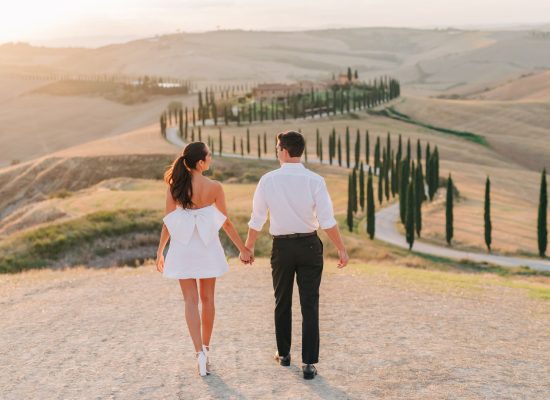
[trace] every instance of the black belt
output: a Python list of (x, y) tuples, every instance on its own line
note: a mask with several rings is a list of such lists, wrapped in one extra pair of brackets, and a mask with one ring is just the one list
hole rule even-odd
[(306, 233), (297, 233), (282, 235), (275, 235), (271, 236), (275, 239), (286, 238), (298, 238), (303, 237), (316, 236), (317, 234), (317, 232), (315, 230), (314, 232)]

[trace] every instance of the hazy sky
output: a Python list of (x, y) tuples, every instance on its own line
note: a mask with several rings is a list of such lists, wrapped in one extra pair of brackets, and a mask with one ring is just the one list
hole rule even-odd
[(265, 30), (269, 29), (294, 30), (333, 27), (384, 26), (431, 27), (495, 25), (508, 24), (534, 24), (550, 22), (550, 0), (314, 0), (277, 0), (271, 1), (253, 0), (1, 0), (0, 25), (0, 42), (21, 40), (37, 43), (46, 43), (56, 39), (70, 38), (67, 43), (77, 43), (80, 39), (94, 37), (101, 42), (180, 31), (202, 31), (219, 29), (242, 29)]

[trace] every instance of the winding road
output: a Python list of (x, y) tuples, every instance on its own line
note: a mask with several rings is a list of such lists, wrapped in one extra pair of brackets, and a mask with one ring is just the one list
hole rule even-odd
[[(427, 243), (417, 240), (415, 240), (413, 248), (414, 252), (460, 260), (470, 260), (478, 262), (485, 262), (506, 267), (517, 267), (526, 266), (534, 270), (546, 271), (550, 271), (550, 260), (507, 256), (492, 254), (488, 254), (459, 250), (451, 248)], [(397, 229), (397, 224), (399, 217), (399, 204), (397, 203), (382, 209), (376, 213), (376, 231), (375, 238), (402, 248), (409, 248), (405, 238)], [(181, 147), (185, 146), (185, 142), (178, 136), (178, 129), (174, 127), (167, 128), (166, 139), (171, 143)], [(257, 159), (257, 157), (249, 155), (244, 155), (222, 152), (222, 156), (227, 157), (253, 159)], [(319, 160), (308, 160), (308, 163), (319, 163)]]

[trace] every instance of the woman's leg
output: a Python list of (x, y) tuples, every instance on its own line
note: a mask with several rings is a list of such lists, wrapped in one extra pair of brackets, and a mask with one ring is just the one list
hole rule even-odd
[(204, 345), (209, 346), (213, 328), (215, 312), (214, 295), (216, 278), (199, 279), (200, 289), (200, 297), (202, 305), (202, 314), (201, 318), (202, 322), (202, 341)]
[(198, 294), (196, 280), (194, 279), (179, 279), (180, 285), (183, 294), (185, 305), (185, 316), (187, 324), (196, 352), (202, 351), (201, 330), (201, 324), (198, 307)]

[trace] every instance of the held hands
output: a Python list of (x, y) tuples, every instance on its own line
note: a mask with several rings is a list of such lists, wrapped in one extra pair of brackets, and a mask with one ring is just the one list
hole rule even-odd
[(339, 269), (343, 268), (348, 264), (349, 258), (349, 257), (345, 249), (341, 249), (343, 250), (338, 250), (339, 260), (337, 266)]
[(245, 264), (253, 264), (254, 260), (254, 248), (250, 249), (246, 247), (240, 252), (239, 257), (242, 263)]

